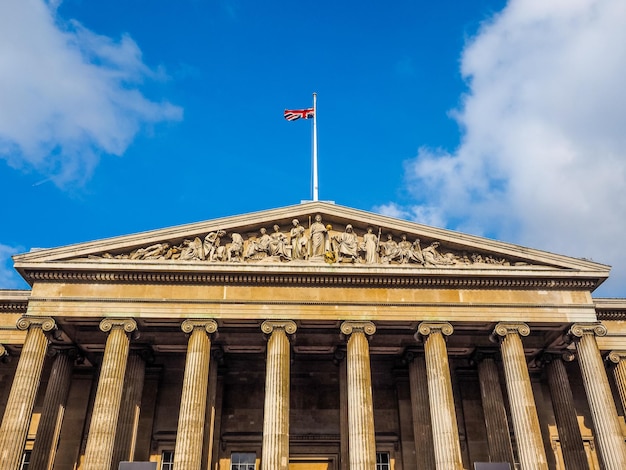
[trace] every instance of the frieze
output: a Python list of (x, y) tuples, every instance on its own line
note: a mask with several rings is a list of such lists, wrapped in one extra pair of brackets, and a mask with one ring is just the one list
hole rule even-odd
[(408, 234), (394, 235), (379, 228), (375, 231), (373, 227), (355, 229), (350, 222), (338, 230), (323, 222), (321, 214), (317, 214), (307, 229), (296, 218), (288, 229), (275, 223), (270, 230), (263, 226), (256, 232), (241, 233), (218, 230), (180, 241), (166, 241), (135, 249), (127, 252), (90, 255), (89, 258), (119, 259), (136, 261), (147, 260), (197, 261), (209, 263), (322, 263), (341, 265), (409, 265), (429, 268), (488, 267), (528, 266), (528, 263), (486, 253), (453, 250), (445, 247), (437, 240), (422, 241), (418, 238), (409, 238)]

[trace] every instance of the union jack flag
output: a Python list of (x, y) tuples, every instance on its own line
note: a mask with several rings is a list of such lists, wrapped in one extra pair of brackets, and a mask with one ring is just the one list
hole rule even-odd
[(300, 119), (309, 119), (314, 117), (314, 108), (308, 108), (304, 109), (294, 110), (289, 110), (285, 109), (284, 114), (285, 119), (289, 121), (294, 121)]

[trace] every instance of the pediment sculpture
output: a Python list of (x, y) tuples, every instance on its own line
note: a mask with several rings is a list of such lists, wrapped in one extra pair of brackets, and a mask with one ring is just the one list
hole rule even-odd
[(381, 227), (375, 232), (373, 227), (366, 227), (360, 236), (349, 222), (343, 230), (334, 230), (332, 225), (323, 223), (322, 216), (318, 213), (308, 229), (301, 225), (298, 219), (294, 219), (288, 230), (275, 223), (271, 232), (263, 226), (255, 233), (242, 234), (234, 231), (216, 230), (202, 236), (185, 239), (181, 242), (162, 242), (120, 253), (106, 253), (88, 257), (114, 259), (200, 261), (212, 263), (314, 263), (376, 265), (408, 265), (428, 267), (458, 267), (472, 265), (491, 266), (495, 267), (525, 264), (489, 254), (446, 249), (436, 240), (430, 240), (422, 246), (422, 241), (417, 238), (410, 240), (406, 234), (396, 237), (391, 233), (384, 233)]

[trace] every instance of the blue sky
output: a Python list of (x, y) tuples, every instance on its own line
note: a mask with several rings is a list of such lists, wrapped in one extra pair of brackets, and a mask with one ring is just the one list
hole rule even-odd
[(613, 265), (612, 278), (596, 292), (603, 296), (626, 296), (626, 106), (626, 93), (622, 84), (626, 69), (626, 4), (621, 0), (490, 0), (421, 2), (397, 0), (387, 5), (371, 1), (291, 1), (111, 0), (107, 2), (6, 0), (0, 3), (0, 195), (4, 209), (0, 229), (0, 288), (27, 287), (11, 269), (10, 255), (37, 247), (52, 247), (293, 204), (311, 197), (311, 127), (309, 121), (285, 122), (283, 109), (310, 107), (312, 91), (318, 92), (319, 199)]

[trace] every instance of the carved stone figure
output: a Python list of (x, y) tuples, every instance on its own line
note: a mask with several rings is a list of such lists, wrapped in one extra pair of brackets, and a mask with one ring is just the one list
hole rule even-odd
[(487, 256), (484, 261), (488, 264), (493, 264), (498, 265), (509, 266), (510, 262), (504, 258), (495, 258), (492, 256)]
[(369, 227), (366, 234), (363, 237), (363, 250), (361, 250), (365, 252), (365, 264), (375, 264), (377, 261), (377, 254), (378, 238), (373, 232), (372, 228)]
[(292, 222), (293, 227), (291, 229), (290, 234), (291, 256), (292, 260), (300, 260), (305, 259), (307, 254), (306, 251), (307, 239), (305, 235), (305, 229), (299, 223), (298, 219), (294, 219)]
[(204, 255), (203, 244), (200, 238), (196, 237), (195, 239), (191, 240), (186, 239), (183, 242), (179, 259), (182, 260), (204, 260)]
[(434, 241), (431, 245), (427, 247), (422, 250), (422, 254), (424, 259), (424, 264), (427, 266), (432, 266), (451, 265), (455, 264), (454, 255), (450, 253), (445, 255), (441, 255), (438, 251), (438, 247), (440, 246), (440, 242)]
[(400, 264), (404, 264), (408, 263), (411, 258), (412, 252), (412, 245), (407, 239), (406, 233), (401, 236), (402, 240), (398, 244), (399, 256), (398, 256)]
[(358, 240), (357, 236), (354, 232), (351, 224), (347, 224), (344, 232), (332, 239), (338, 243), (337, 251), (337, 261), (341, 262), (345, 257), (349, 258), (352, 262), (356, 262), (358, 258)]
[(413, 242), (411, 250), (410, 261), (414, 261), (418, 263), (423, 265), (424, 263), (424, 259), (421, 248), (419, 239), (417, 239)]
[(311, 250), (310, 257), (319, 259), (323, 257), (326, 250), (326, 245), (327, 229), (322, 222), (322, 218), (320, 214), (315, 215), (315, 222), (311, 224), (310, 230), (311, 246)]
[(227, 261), (240, 261), (243, 254), (243, 248), (244, 242), (242, 236), (238, 233), (232, 233), (231, 235), (232, 243), (228, 246), (227, 251)]
[(288, 260), (291, 259), (287, 252), (287, 238), (284, 234), (280, 232), (280, 228), (279, 225), (273, 225), (274, 231), (270, 237), (269, 248), (269, 252), (270, 256), (273, 256)]
[(384, 263), (388, 263), (391, 261), (398, 260), (400, 257), (400, 250), (397, 243), (393, 239), (392, 235), (388, 233), (386, 242), (380, 242), (381, 261)]
[(260, 259), (268, 255), (269, 255), (269, 249), (271, 238), (267, 233), (267, 229), (261, 227), (260, 232), (261, 235), (258, 239), (249, 241), (249, 244), (244, 257), (246, 259)]
[(158, 243), (145, 248), (140, 248), (130, 253), (129, 259), (133, 260), (138, 259), (166, 259), (167, 255), (170, 250), (170, 245), (167, 243)]
[(208, 261), (224, 260), (225, 251), (225, 247), (220, 246), (221, 242), (221, 238), (226, 234), (224, 230), (218, 230), (218, 231), (209, 233), (205, 238), (203, 246), (204, 250), (205, 259), (210, 260)]

